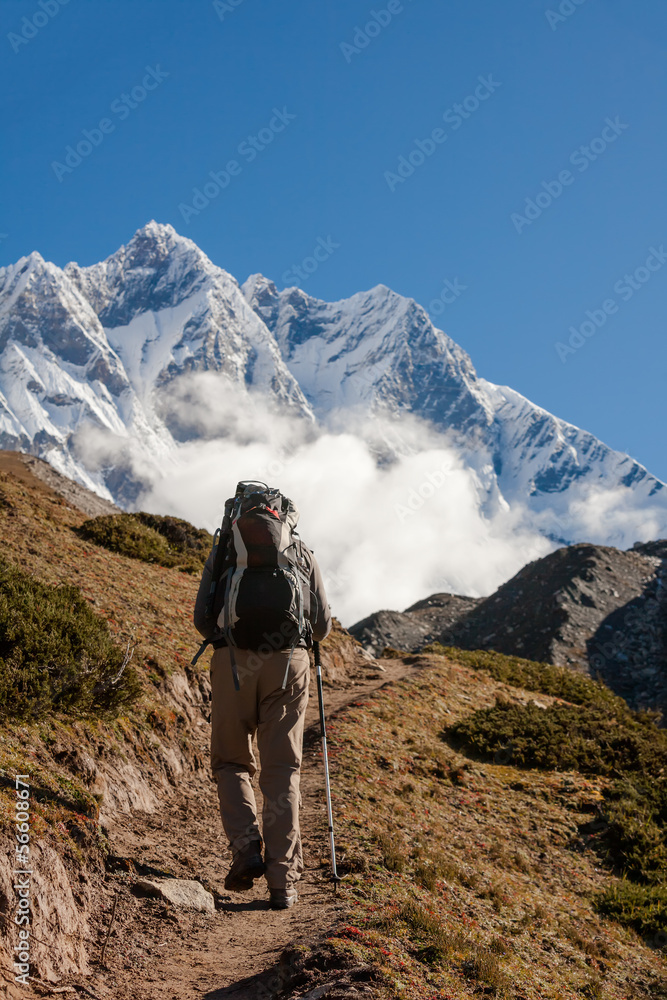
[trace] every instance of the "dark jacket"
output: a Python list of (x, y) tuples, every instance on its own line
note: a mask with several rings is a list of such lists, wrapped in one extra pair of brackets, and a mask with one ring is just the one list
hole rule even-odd
[[(331, 631), (332, 619), (330, 608), (327, 601), (323, 581), (319, 567), (313, 553), (301, 540), (296, 538), (296, 555), (304, 571), (304, 575), (308, 575), (310, 582), (310, 618), (313, 640), (322, 641)], [(216, 613), (209, 618), (204, 615), (211, 585), (213, 565), (213, 551), (209, 556), (202, 574), (194, 610), (194, 626), (205, 639), (214, 640), (215, 647), (227, 645), (217, 626), (217, 618), (220, 602), (216, 601)], [(303, 641), (298, 645), (305, 646)]]

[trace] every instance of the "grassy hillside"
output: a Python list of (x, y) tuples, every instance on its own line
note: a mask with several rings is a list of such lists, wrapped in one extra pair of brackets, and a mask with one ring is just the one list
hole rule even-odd
[[(390, 660), (412, 673), (331, 719), (331, 761), (342, 886), (338, 921), (321, 927), (312, 914), (300, 929), (287, 996), (302, 996), (326, 982), (330, 1000), (360, 992), (383, 998), (462, 1000), (489, 995), (518, 1000), (667, 998), (664, 823), (665, 736), (648, 716), (636, 716), (606, 688), (565, 670), (515, 658), (435, 648), (417, 656)], [(144, 837), (143, 815), (154, 817), (151, 863), (176, 865), (158, 831), (161, 811), (173, 814), (173, 795), (191, 794), (195, 816), (207, 802), (208, 856), (224, 853), (207, 766), (207, 670), (192, 671), (188, 664), (197, 643), (190, 624), (197, 575), (124, 553), (81, 536), (85, 516), (36, 480), (3, 473), (0, 464), (0, 575), (12, 600), (0, 605), (0, 692), (5, 691), (0, 733), (0, 834), (11, 847), (15, 773), (30, 773), (32, 802), (31, 837), (58, 876), (35, 901), (35, 934), (46, 944), (34, 956), (43, 979), (84, 968), (100, 954), (109, 921), (111, 876), (104, 868), (108, 817), (136, 816), (138, 836)], [(355, 682), (348, 639), (338, 630), (324, 649), (331, 700)], [(158, 956), (166, 918), (136, 905), (142, 928)], [(9, 913), (11, 874), (0, 866), (0, 916)], [(328, 865), (322, 798), (319, 816), (322, 878)], [(236, 938), (242, 940), (247, 913), (238, 910)], [(211, 928), (202, 926), (198, 947), (206, 949)], [(186, 841), (191, 834), (187, 810), (182, 821)], [(128, 977), (144, 968), (127, 961)], [(304, 912), (313, 885), (304, 884)], [(215, 915), (221, 927), (233, 914)], [(15, 686), (19, 671), (29, 683)], [(123, 953), (116, 944), (115, 971)]]
[(197, 529), (187, 522), (178, 518), (138, 512), (98, 516), (85, 521), (76, 531), (81, 538), (128, 557), (199, 575), (212, 546), (213, 536), (203, 529)]
[[(198, 580), (191, 575), (117, 554), (79, 535), (86, 517), (14, 460), (5, 472), (0, 464), (0, 767), (0, 832), (8, 864), (14, 836), (15, 774), (29, 774), (31, 816), (30, 835), (35, 857), (49, 856), (54, 887), (34, 898), (35, 961), (42, 975), (57, 975), (86, 966), (87, 955), (96, 951), (85, 924), (98, 898), (84, 887), (103, 870), (106, 848), (105, 825), (119, 808), (154, 808), (155, 798), (170, 788), (170, 768), (177, 765), (196, 772), (203, 767), (205, 745), (193, 731), (193, 723), (205, 708), (206, 675), (192, 671), (188, 663), (196, 647), (190, 617)], [(0, 914), (4, 928), (12, 904), (11, 873), (0, 870)], [(12, 968), (2, 953), (2, 977)]]
[[(649, 720), (636, 721), (622, 701), (594, 683), (550, 667), (543, 676), (537, 664), (499, 656), (448, 650), (446, 656), (433, 653), (411, 659), (423, 669), (418, 677), (391, 685), (366, 702), (354, 706), (331, 726), (336, 816), (343, 881), (344, 923), (310, 961), (315, 969), (326, 954), (350, 983), (366, 969), (376, 995), (395, 998), (469, 998), (486, 995), (529, 1000), (667, 997), (665, 894), (661, 873), (653, 883), (654, 895), (647, 902), (645, 885), (622, 878), (623, 860), (608, 849), (622, 827), (628, 847), (633, 832), (629, 825), (614, 828), (617, 781), (611, 750), (606, 767), (588, 766), (589, 756), (562, 752), (546, 760), (525, 758), (524, 748), (535, 744), (535, 719), (561, 718), (565, 727), (555, 731), (560, 749), (568, 747), (572, 711), (589, 718), (593, 735), (582, 729), (579, 738), (599, 764), (600, 733), (596, 727), (602, 713), (616, 712), (622, 737), (636, 724), (642, 747), (654, 746), (656, 771), (661, 769), (665, 735)], [(634, 848), (661, 856), (659, 846), (643, 842), (639, 830), (649, 811), (636, 799)], [(497, 698), (514, 712), (513, 726), (494, 729)], [(520, 682), (532, 689), (567, 690), (577, 707), (544, 693), (517, 686)]]

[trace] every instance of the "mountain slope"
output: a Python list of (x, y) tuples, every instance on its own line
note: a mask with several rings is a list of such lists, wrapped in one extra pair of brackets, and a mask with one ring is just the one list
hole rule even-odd
[(179, 374), (212, 370), (235, 383), (251, 386), (260, 392), (273, 394), (277, 401), (299, 415), (307, 416), (308, 410), (298, 386), (283, 364), (277, 345), (247, 306), (236, 281), (222, 269), (215, 266), (191, 241), (177, 235), (171, 227), (150, 223), (136, 233), (131, 242), (102, 263), (84, 269), (69, 263), (64, 272), (91, 304), (115, 349), (122, 359), (134, 389), (149, 409), (153, 390), (167, 386)]
[[(45, 995), (39, 980), (62, 985), (64, 979), (90, 984), (96, 998), (127, 996), (147, 1000), (163, 993), (165, 978), (178, 978), (160, 948), (168, 941), (184, 989), (179, 998), (192, 997), (192, 963), (184, 944), (209, 950), (207, 976), (214, 985), (261, 971), (273, 958), (277, 939), (289, 943), (289, 928), (279, 914), (273, 921), (260, 902), (248, 935), (248, 913), (233, 906), (211, 918), (171, 909), (133, 894), (139, 874), (161, 873), (214, 884), (220, 905), (228, 859), (208, 764), (210, 701), (207, 654), (194, 670), (189, 663), (200, 641), (191, 622), (198, 577), (113, 552), (81, 537), (78, 530), (88, 517), (106, 510), (97, 496), (53, 473), (49, 476), (32, 457), (0, 452), (0, 531), (3, 558), (43, 584), (77, 587), (84, 601), (108, 626), (117, 647), (130, 650), (141, 685), (141, 697), (118, 712), (86, 713), (71, 707), (53, 711), (35, 702), (32, 715), (14, 719), (11, 704), (0, 704), (0, 925), (0, 996), (19, 1000)], [(15, 775), (30, 775), (31, 960), (36, 986), (12, 983), (12, 948), (17, 938), (6, 933), (6, 924), (17, 913)], [(321, 647), (326, 698), (344, 699), (348, 690), (363, 692), (387, 676), (337, 624)], [(3, 631), (0, 655), (0, 687), (22, 683)], [(311, 872), (312, 886), (322, 897), (313, 907), (318, 913), (329, 905), (328, 892), (316, 870)], [(311, 821), (320, 843), (319, 783), (303, 793), (317, 801)], [(57, 671), (52, 640), (45, 636), (43, 654), (51, 675)], [(16, 592), (0, 587), (0, 605), (16, 614)], [(314, 682), (306, 722), (312, 727), (318, 714)], [(78, 649), (72, 616), (66, 640)], [(247, 940), (248, 953), (236, 951), (232, 938)], [(114, 897), (119, 905), (115, 924), (110, 923)], [(110, 937), (105, 963), (100, 963), (105, 938)], [(319, 773), (319, 756), (314, 753), (311, 768)], [(308, 865), (316, 869), (314, 849)]]
[[(12, 938), (0, 934), (0, 992), (13, 1000), (71, 993), (108, 1000), (232, 996), (239, 1000), (281, 995), (286, 1000), (371, 996), (387, 1000), (428, 1000), (438, 994), (464, 1000), (506, 994), (529, 1000), (667, 998), (664, 934), (635, 933), (632, 913), (621, 923), (599, 916), (600, 893), (627, 893), (628, 886), (600, 859), (611, 781), (603, 775), (519, 767), (506, 750), (495, 760), (471, 760), (448, 743), (446, 731), (489, 709), (497, 699), (547, 717), (577, 692), (597, 689), (589, 680), (562, 671), (573, 683), (545, 693), (540, 666), (523, 661), (515, 673), (488, 671), (463, 655), (394, 658), (370, 665), (340, 629), (324, 642), (326, 665), (346, 668), (325, 690), (338, 864), (344, 880), (335, 895), (331, 886), (317, 698), (312, 684), (302, 769), (304, 862), (299, 904), (285, 914), (267, 910), (265, 883), (233, 898), (223, 888), (230, 859), (207, 766), (211, 698), (205, 659), (194, 672), (187, 663), (196, 644), (189, 613), (198, 583), (191, 575), (125, 557), (81, 539), (76, 532), (95, 497), (71, 496), (59, 478), (52, 487), (33, 475), (33, 462), (4, 454), (0, 463), (0, 527), (4, 556), (45, 582), (75, 584), (124, 649), (130, 638), (144, 695), (116, 717), (60, 714), (18, 720), (4, 717), (0, 758), (0, 913), (7, 922), (15, 913), (15, 775), (30, 774), (32, 978), (25, 986), (12, 981)], [(196, 880), (215, 897), (215, 912), (199, 913), (145, 895), (145, 878)]]
[(80, 426), (103, 427), (119, 435), (125, 428), (125, 422), (115, 402), (131, 389), (120, 360), (110, 347), (97, 317), (89, 303), (55, 265), (45, 262), (37, 252), (13, 265), (0, 271), (0, 433), (3, 446), (32, 450), (50, 458), (62, 471), (79, 474), (79, 478), (90, 483), (86, 470), (78, 466), (69, 448), (68, 439)]
[(664, 516), (667, 503), (664, 485), (628, 456), (611, 450), (591, 435), (551, 415), (510, 388), (497, 386), (478, 376), (468, 355), (443, 332), (435, 328), (422, 307), (382, 286), (332, 304), (311, 298), (295, 287), (279, 292), (273, 283), (255, 274), (242, 287), (249, 302), (274, 334), (289, 367), (321, 420), (332, 422), (355, 406), (370, 414), (415, 415), (455, 441), (467, 464), (474, 469), (489, 497), (510, 503), (526, 503), (537, 514), (552, 513), (545, 521), (545, 529), (556, 539), (571, 540), (566, 521), (573, 522), (569, 508), (574, 499), (584, 502), (588, 492), (603, 484), (605, 490), (630, 489), (646, 503), (655, 500)]
[(388, 647), (397, 651), (416, 652), (428, 644), (441, 640), (446, 631), (461, 619), (465, 617), (480, 603), (480, 599), (443, 593), (433, 595), (416, 603), (402, 612), (387, 610), (379, 610), (350, 626), (348, 630), (362, 645), (365, 649), (374, 655), (380, 655)]
[(246, 303), (233, 278), (212, 264), (191, 241), (178, 237), (172, 229), (152, 223), (140, 230), (129, 244), (102, 263), (86, 269), (70, 263), (63, 271), (34, 253), (0, 272), (0, 441), (3, 447), (34, 451), (64, 473), (120, 503), (132, 503), (143, 485), (136, 466), (152, 467), (173, 460), (177, 441), (198, 432), (196, 416), (193, 427), (188, 396), (174, 392), (174, 379), (195, 372), (211, 372), (218, 376), (218, 393), (230, 385), (247, 396), (250, 390), (270, 399), (283, 410), (310, 421), (312, 415), (296, 382), (284, 365), (276, 344)]
[(402, 612), (380, 610), (349, 627), (349, 631), (369, 651), (379, 656), (386, 646), (414, 652), (433, 642), (468, 650), (488, 650), (568, 667), (601, 679), (634, 708), (654, 708), (667, 715), (667, 590), (664, 583), (667, 570), (667, 541), (663, 540), (620, 551), (612, 547), (581, 544), (564, 547), (531, 562), (484, 600), (463, 599), (447, 594), (435, 594)]
[[(623, 546), (667, 534), (667, 489), (638, 463), (540, 408), (509, 388), (496, 386), (478, 376), (469, 356), (431, 321), (422, 307), (381, 285), (336, 303), (321, 302), (294, 288), (280, 290), (261, 274), (250, 277), (243, 286), (170, 226), (150, 222), (105, 262), (86, 267), (71, 263), (61, 270), (35, 253), (0, 271), (0, 445), (40, 455), (62, 472), (124, 507), (134, 506), (164, 480), (181, 474), (196, 452), (186, 446), (211, 441), (219, 465), (246, 467), (246, 448), (256, 467), (242, 474), (269, 475), (278, 450), (277, 468), (299, 470), (294, 482), (318, 480), (324, 493), (333, 497), (341, 483), (327, 445), (309, 451), (305, 445), (319, 437), (354, 438), (372, 498), (384, 495), (390, 518), (394, 510), (404, 532), (438, 539), (438, 525), (449, 515), (446, 503), (466, 510), (459, 549), (473, 548), (489, 537), (499, 540), (498, 550), (484, 556), (492, 570), (488, 583), (451, 562), (451, 546), (442, 545), (440, 572), (434, 564), (427, 575), (439, 589), (486, 593), (548, 544), (586, 541)], [(201, 521), (188, 496), (169, 512)], [(387, 494), (382, 473), (394, 469), (393, 494)], [(174, 495), (167, 485), (155, 503)], [(424, 455), (424, 471), (411, 459)], [(382, 540), (371, 541), (375, 559)]]

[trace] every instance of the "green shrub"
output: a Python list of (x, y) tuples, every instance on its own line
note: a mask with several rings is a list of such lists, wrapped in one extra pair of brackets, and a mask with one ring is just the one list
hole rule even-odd
[(72, 585), (52, 586), (40, 582), (0, 556), (0, 713), (21, 718), (44, 716), (58, 710), (75, 710), (83, 713), (105, 709), (116, 709), (139, 695), (140, 685), (136, 672), (128, 665), (123, 669), (125, 654), (112, 640), (107, 622), (96, 615), (78, 589)]
[(450, 743), (470, 754), (513, 766), (551, 770), (576, 770), (587, 775), (601, 775), (615, 779), (606, 790), (600, 814), (594, 821), (581, 827), (581, 833), (590, 835), (589, 845), (629, 880), (599, 896), (598, 910), (647, 935), (667, 930), (667, 730), (659, 729), (646, 714), (632, 712), (626, 705), (572, 705), (554, 704), (544, 710), (533, 703), (526, 706), (499, 700), (494, 707), (475, 712), (442, 733)]
[(624, 881), (610, 887), (595, 897), (595, 907), (600, 914), (610, 917), (627, 926), (631, 926), (653, 946), (663, 948), (667, 946), (667, 886), (643, 886)]
[(603, 706), (575, 706), (556, 703), (545, 709), (531, 703), (525, 706), (499, 699), (494, 707), (478, 711), (449, 728), (445, 735), (448, 740), (469, 754), (489, 759), (500, 757), (502, 762), (521, 767), (551, 770), (577, 770), (581, 773), (620, 777), (631, 772), (659, 773), (667, 764), (667, 733), (644, 721), (629, 710), (614, 712)]
[(607, 860), (635, 882), (646, 884), (656, 884), (667, 879), (667, 784), (665, 776), (644, 783), (639, 777), (617, 781), (605, 794), (604, 820), (600, 826), (599, 848)]
[(140, 512), (98, 516), (87, 521), (76, 530), (81, 538), (128, 557), (191, 573), (200, 573), (212, 546), (212, 536), (203, 529), (198, 529), (182, 519)]
[(156, 531), (164, 537), (173, 549), (191, 556), (203, 564), (208, 556), (212, 547), (213, 537), (207, 530), (197, 528), (185, 520), (171, 516), (157, 515), (145, 512), (138, 512), (134, 515), (143, 525)]
[(465, 650), (434, 643), (423, 648), (422, 652), (445, 656), (470, 668), (487, 672), (496, 680), (514, 686), (560, 698), (578, 705), (600, 705), (626, 707), (626, 703), (601, 683), (567, 668), (506, 655), (491, 651), (475, 650)]

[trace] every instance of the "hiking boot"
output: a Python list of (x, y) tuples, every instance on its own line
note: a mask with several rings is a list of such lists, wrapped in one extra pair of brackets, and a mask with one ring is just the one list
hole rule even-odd
[(270, 888), (270, 903), (271, 909), (278, 910), (286, 909), (291, 907), (297, 902), (298, 898), (297, 892), (294, 888), (280, 889)]
[(252, 889), (254, 880), (264, 876), (265, 866), (261, 854), (261, 842), (253, 842), (234, 856), (231, 866), (223, 884), (227, 890), (239, 892)]

